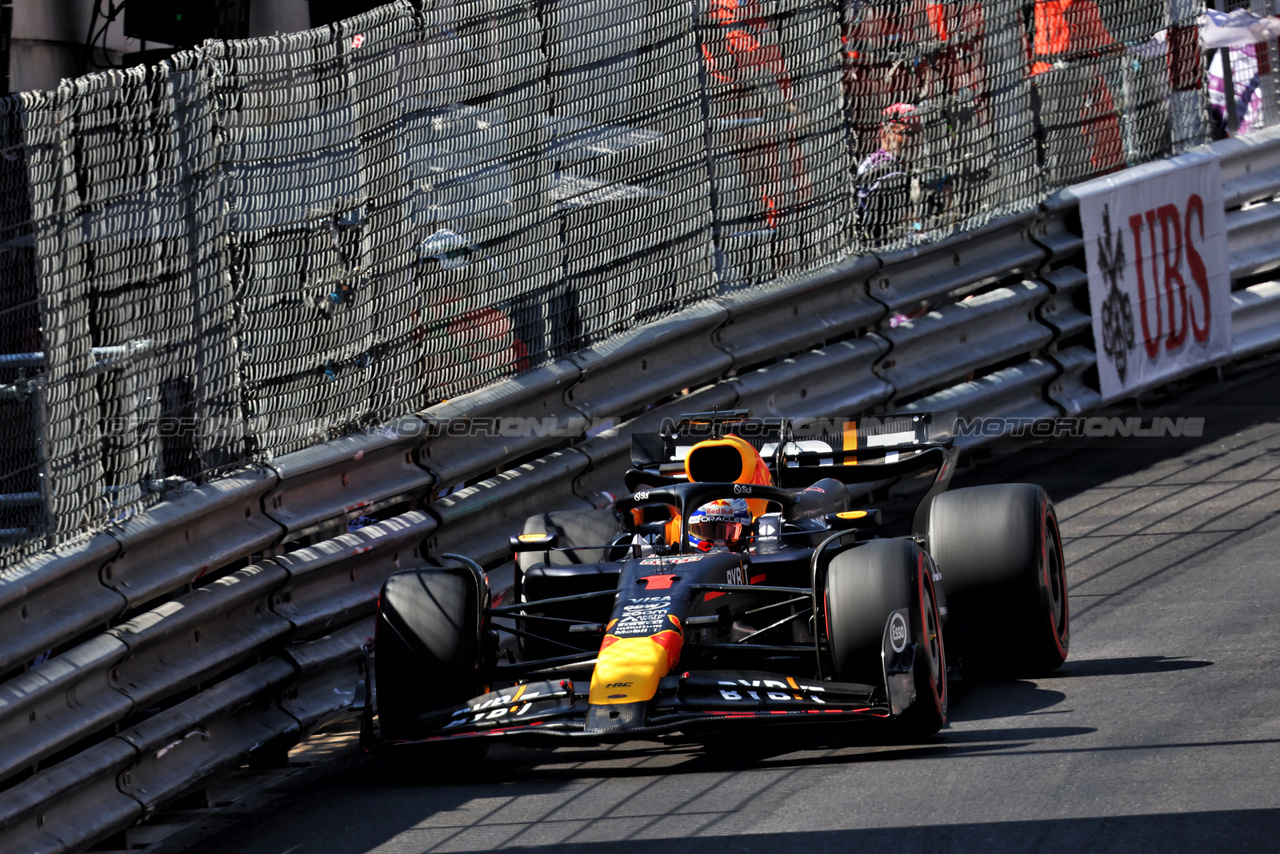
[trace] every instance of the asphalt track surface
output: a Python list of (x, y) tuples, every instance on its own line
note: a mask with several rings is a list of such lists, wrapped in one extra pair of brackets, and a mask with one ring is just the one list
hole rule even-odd
[(950, 723), (931, 743), (909, 746), (857, 743), (838, 732), (786, 743), (751, 735), (713, 749), (643, 743), (549, 750), (497, 746), (478, 767), (447, 771), (419, 763), (368, 762), (297, 791), (291, 799), (216, 836), (198, 854), (406, 854), (508, 850), (572, 854), (607, 852), (980, 852), (1271, 852), (1280, 850), (1280, 405), (1280, 362), (1272, 360), (1215, 383), (1187, 388), (1152, 409), (1127, 409), (1125, 414), (1205, 416), (1205, 436), (1190, 440), (1059, 440), (1021, 449), (958, 474), (953, 486), (1002, 481), (1040, 482), (1057, 503), (1067, 556), (1072, 612), (1072, 656), (1051, 679), (966, 683), (953, 697)]

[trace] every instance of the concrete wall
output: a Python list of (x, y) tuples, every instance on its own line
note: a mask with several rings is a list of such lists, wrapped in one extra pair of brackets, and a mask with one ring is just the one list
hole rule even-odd
[[(53, 88), (64, 78), (95, 70), (94, 66), (85, 64), (85, 44), (94, 5), (100, 3), (100, 15), (95, 28), (103, 25), (102, 13), (111, 5), (111, 0), (13, 0), (13, 23), (10, 62), (10, 92)], [(250, 0), (250, 36), (269, 35), (278, 32), (292, 32), (310, 28), (308, 0)], [(104, 54), (101, 38), (92, 56), (99, 66), (109, 63), (117, 66), (125, 53), (138, 51), (143, 47), (137, 39), (125, 39), (122, 14), (107, 27)], [(148, 49), (162, 46), (148, 42)]]

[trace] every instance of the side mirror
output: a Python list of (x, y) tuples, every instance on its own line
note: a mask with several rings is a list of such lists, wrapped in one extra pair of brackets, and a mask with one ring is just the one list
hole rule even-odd
[(879, 527), (882, 523), (882, 512), (878, 509), (869, 509), (865, 510), (854, 510), (828, 514), (824, 516), (824, 520), (832, 530), (850, 530), (862, 528)]
[(510, 537), (510, 543), (511, 549), (514, 554), (537, 551), (545, 551), (557, 545), (558, 537), (557, 533), (524, 533)]

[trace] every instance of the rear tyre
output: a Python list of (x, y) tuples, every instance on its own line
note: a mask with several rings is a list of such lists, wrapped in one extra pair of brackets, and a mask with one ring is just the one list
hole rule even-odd
[(1015, 677), (1043, 675), (1060, 667), (1068, 655), (1070, 636), (1069, 602), (1060, 533), (1053, 505), (1042, 488), (1032, 484), (1000, 484), (955, 490), (933, 498), (927, 534), (928, 547), (941, 572), (949, 609), (947, 634), (965, 660), (966, 667), (974, 666), (977, 671)]
[(482, 686), (484, 657), (480, 621), (483, 591), (475, 574), (465, 567), (436, 567), (407, 570), (390, 575), (382, 589), (375, 630), (375, 657), (374, 678), (376, 707), (383, 739), (414, 738), (421, 729), (419, 720), (423, 715), (457, 706), (483, 693)]
[(924, 739), (938, 731), (945, 723), (947, 709), (946, 660), (936, 595), (925, 554), (909, 539), (873, 540), (838, 554), (830, 561), (824, 593), (824, 608), (829, 651), (836, 681), (873, 685), (885, 685), (883, 654), (886, 625), (893, 611), (908, 608), (912, 638), (916, 645), (913, 670), (916, 698), (893, 723), (896, 736), (908, 740)]

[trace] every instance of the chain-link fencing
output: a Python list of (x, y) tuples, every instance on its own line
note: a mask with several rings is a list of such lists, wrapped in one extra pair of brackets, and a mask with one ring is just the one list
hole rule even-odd
[(565, 357), (709, 297), (805, 273), (846, 256), (912, 248), (1033, 207), (1049, 192), (1084, 178), (1171, 153), (1206, 138), (1203, 55), (1186, 47), (1196, 10), (1167, 0), (847, 0), (842, 5), (804, 0), (442, 0), (397, 2), (327, 27), (269, 38), (209, 42), (159, 65), (97, 74), (0, 101), (0, 431), (0, 562), (8, 564), (107, 526), (188, 485), (378, 423)]

